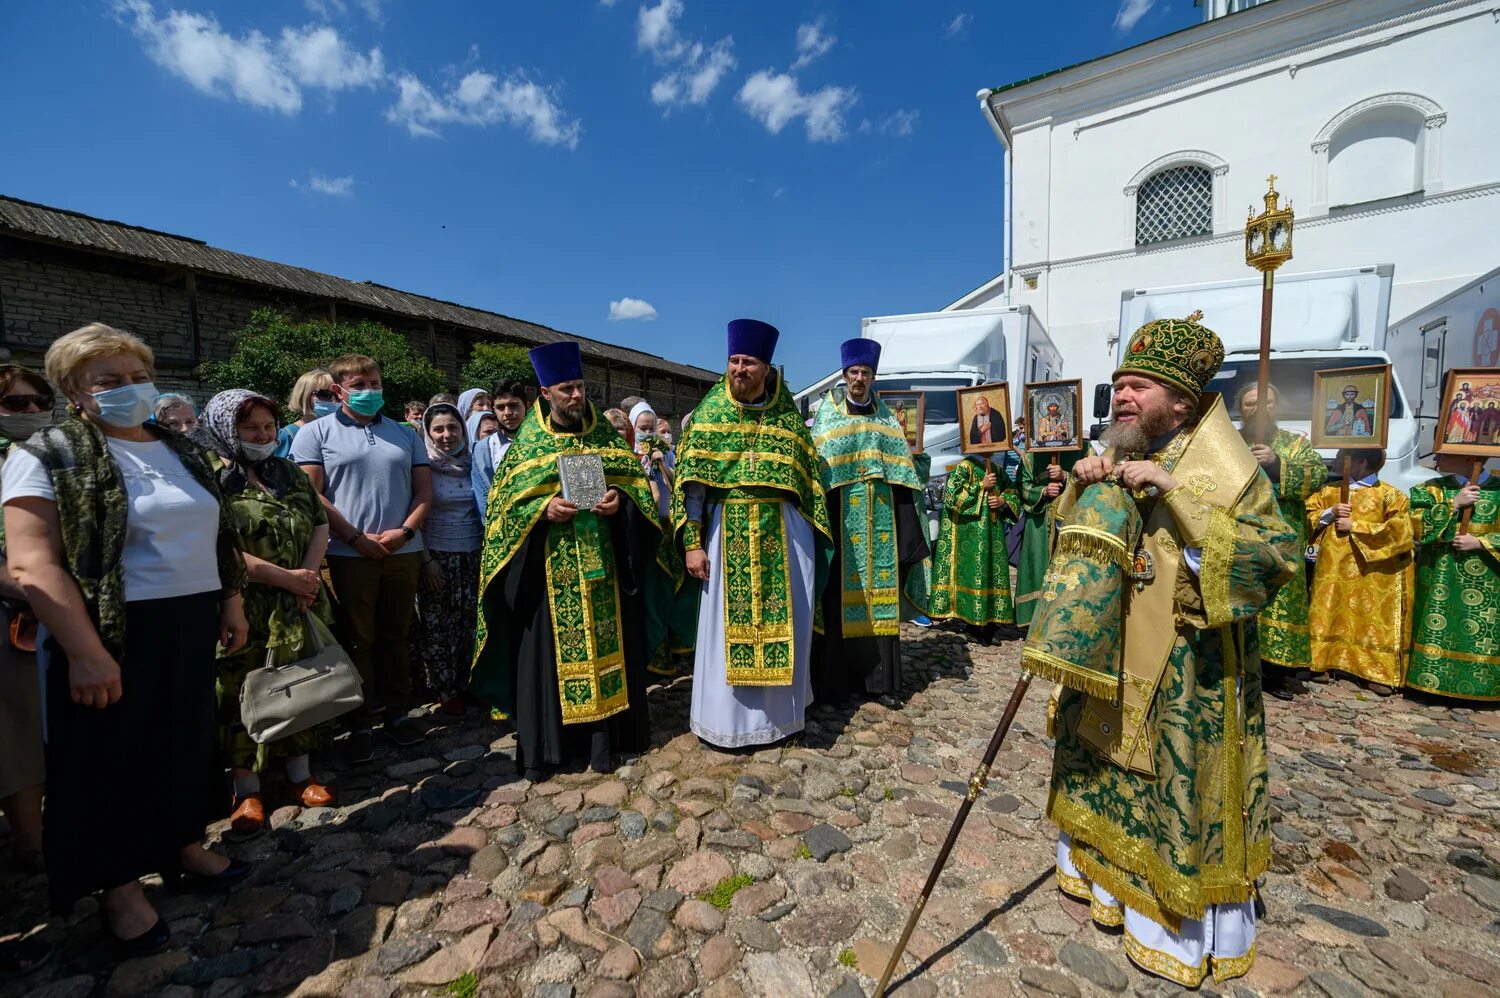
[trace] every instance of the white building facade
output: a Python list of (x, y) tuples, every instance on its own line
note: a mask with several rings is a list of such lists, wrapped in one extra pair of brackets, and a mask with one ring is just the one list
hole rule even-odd
[(1064, 355), (1065, 376), (1082, 378), (1087, 386), (1108, 380), (1116, 354), (1122, 291), (1255, 277), (1242, 258), (1246, 208), (1260, 212), (1269, 174), (1296, 209), (1295, 256), (1281, 274), (1394, 264), (1391, 319), (1398, 319), (1500, 265), (1500, 75), (1493, 69), (1500, 46), (1500, 8), (1491, 0), (1272, 0), (1205, 0), (1205, 22), (1119, 53), (979, 95), (982, 109), (1006, 150), (1006, 266), (1000, 277), (949, 306), (962, 309), (1001, 303), (1032, 306)]

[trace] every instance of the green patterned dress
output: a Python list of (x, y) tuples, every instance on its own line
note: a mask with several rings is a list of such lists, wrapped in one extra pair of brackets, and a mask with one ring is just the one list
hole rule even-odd
[[(1305, 573), (1297, 572), (1285, 583), (1258, 617), (1262, 663), (1296, 669), (1310, 669), (1311, 657), (1308, 625), (1309, 597)], [(1280, 460), (1279, 477), (1273, 484), (1281, 516), (1296, 534), (1299, 548), (1304, 550), (1310, 541), (1305, 501), (1323, 486), (1329, 476), (1326, 466), (1304, 436), (1278, 429), (1271, 442), (1271, 448)]]
[[(226, 765), (262, 771), (269, 758), (298, 756), (325, 746), (332, 729), (325, 724), (266, 745), (257, 745), (249, 737), (241, 723), (239, 697), (241, 684), (248, 672), (265, 664), (267, 649), (274, 649), (278, 663), (292, 662), (306, 654), (307, 626), (293, 594), (277, 587), (251, 582), (243, 590), (244, 610), (250, 627), (246, 646), (234, 655), (217, 659), (217, 692), (219, 739)], [(237, 492), (225, 494), (225, 502), (241, 551), (283, 568), (301, 568), (314, 530), (328, 522), (326, 512), (304, 471), (284, 459), (293, 485), (279, 498), (248, 483)], [(311, 610), (327, 625), (333, 623), (325, 586)]]
[(1482, 482), (1468, 530), (1483, 545), (1480, 551), (1460, 554), (1451, 548), (1461, 520), (1452, 503), (1462, 485), (1451, 475), (1412, 488), (1409, 502), (1416, 532), (1416, 581), (1412, 649), (1406, 684), (1412, 688), (1463, 700), (1500, 701), (1500, 543), (1500, 479), (1492, 477)]
[(1044, 491), (1049, 482), (1045, 471), (1054, 456), (1058, 457), (1060, 467), (1066, 472), (1088, 452), (1080, 451), (1066, 454), (1028, 454), (1022, 459), (1019, 491), (1024, 527), (1021, 550), (1016, 573), (1015, 598), (1015, 623), (1022, 627), (1029, 626), (1036, 611), (1035, 604), (1040, 595), (1048, 564), (1054, 527), (1050, 517), (1053, 500), (1045, 497)]
[(935, 619), (958, 619), (975, 626), (1012, 623), (1014, 619), (1005, 528), (1017, 517), (1021, 502), (1015, 486), (996, 464), (989, 465), (995, 474), (1001, 502), (999, 509), (990, 511), (982, 482), (986, 474), (986, 460), (969, 456), (952, 466), (945, 489), (941, 526), (933, 559), (932, 588), (929, 597), (929, 616)]

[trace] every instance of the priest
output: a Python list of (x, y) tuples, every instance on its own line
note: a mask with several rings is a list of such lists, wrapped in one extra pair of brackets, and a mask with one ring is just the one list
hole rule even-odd
[[(482, 555), (479, 620), (471, 687), (516, 723), (518, 764), (528, 780), (543, 779), (549, 767), (587, 765), (599, 773), (613, 770), (613, 752), (643, 752), (649, 741), (646, 683), (646, 663), (665, 638), (665, 622), (680, 569), (666, 540), (640, 460), (587, 400), (578, 343), (561, 340), (533, 349), (530, 355), (541, 389), (540, 396), (517, 430), (490, 497)], [(603, 499), (587, 510), (567, 498), (577, 480), (571, 474), (565, 486), (558, 458), (576, 455), (598, 456), (606, 488)]]
[(881, 349), (874, 339), (855, 338), (840, 345), (845, 388), (831, 390), (819, 404), (813, 428), (834, 542), (833, 563), (821, 604), (823, 634), (815, 644), (812, 676), (815, 699), (836, 702), (851, 693), (879, 694), (888, 700), (899, 695), (901, 687), (900, 617), (901, 597), (909, 572), (930, 554), (920, 505), (924, 483), (917, 477), (907, 439), (895, 416), (873, 390)]
[(1163, 319), (1135, 332), (1114, 377), (1113, 422), (1102, 438), (1109, 451), (1079, 460), (1055, 509), (1060, 531), (1022, 658), (1022, 668), (1063, 685), (1048, 723), (1056, 740), (1047, 815), (1060, 828), (1056, 874), (1060, 889), (1088, 903), (1096, 924), (1122, 929), (1125, 954), (1140, 968), (1189, 988), (1246, 974), (1255, 958), (1254, 882), (1269, 866), (1271, 846), (1267, 755), (1255, 620), (1279, 585), (1301, 568), (1296, 536), (1280, 517), (1273, 488), (1227, 414), (1222, 398), (1203, 394), (1225, 353), (1217, 335), (1194, 320)]
[(779, 373), (770, 366), (780, 332), (765, 322), (741, 318), (728, 323), (728, 371), (698, 406), (679, 445), (671, 520), (685, 550), (686, 572), (700, 587), (690, 727), (703, 740), (723, 749), (772, 743), (802, 730), (811, 692), (809, 671), (815, 601), (826, 576), (832, 542), (815, 449), (807, 427)]

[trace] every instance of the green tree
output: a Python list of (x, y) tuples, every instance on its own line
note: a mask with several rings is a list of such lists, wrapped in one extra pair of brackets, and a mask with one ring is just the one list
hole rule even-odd
[(234, 334), (236, 343), (232, 356), (224, 361), (208, 361), (200, 366), (199, 375), (214, 392), (231, 388), (248, 388), (263, 393), (285, 405), (296, 379), (306, 372), (344, 354), (359, 353), (372, 357), (381, 366), (387, 415), (400, 419), (404, 402), (409, 399), (425, 400), (446, 388), (446, 375), (414, 350), (404, 335), (376, 322), (341, 323), (324, 320), (296, 322), (272, 308), (254, 311), (246, 327)]
[(481, 388), (488, 392), (500, 381), (518, 381), (527, 385), (534, 385), (535, 378), (527, 350), (521, 347), (497, 342), (480, 342), (475, 344), (469, 360), (462, 369), (460, 379), (463, 388)]

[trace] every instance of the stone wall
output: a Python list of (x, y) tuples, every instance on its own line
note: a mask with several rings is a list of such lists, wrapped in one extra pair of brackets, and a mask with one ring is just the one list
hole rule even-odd
[[(106, 322), (141, 336), (157, 352), (159, 385), (165, 390), (183, 391), (201, 403), (206, 393), (195, 369), (202, 361), (227, 358), (233, 349), (235, 332), (244, 327), (253, 311), (270, 306), (302, 320), (334, 316), (328, 302), (251, 284), (200, 277), (196, 289), (199, 332), (195, 357), (185, 275), (162, 267), (0, 236), (0, 345), (14, 361), (39, 368), (47, 346), (62, 334), (94, 320)], [(585, 365), (591, 396), (601, 404), (614, 405), (625, 395), (644, 394), (665, 414), (679, 416), (695, 406), (706, 386), (661, 376), (649, 377), (641, 367), (606, 368), (602, 362), (590, 361)], [(336, 317), (342, 321), (374, 320), (406, 334), (417, 352), (432, 359), (458, 390), (457, 377), (478, 339), (496, 339), (491, 334), (451, 327), (428, 328), (427, 323), (337, 304)]]

